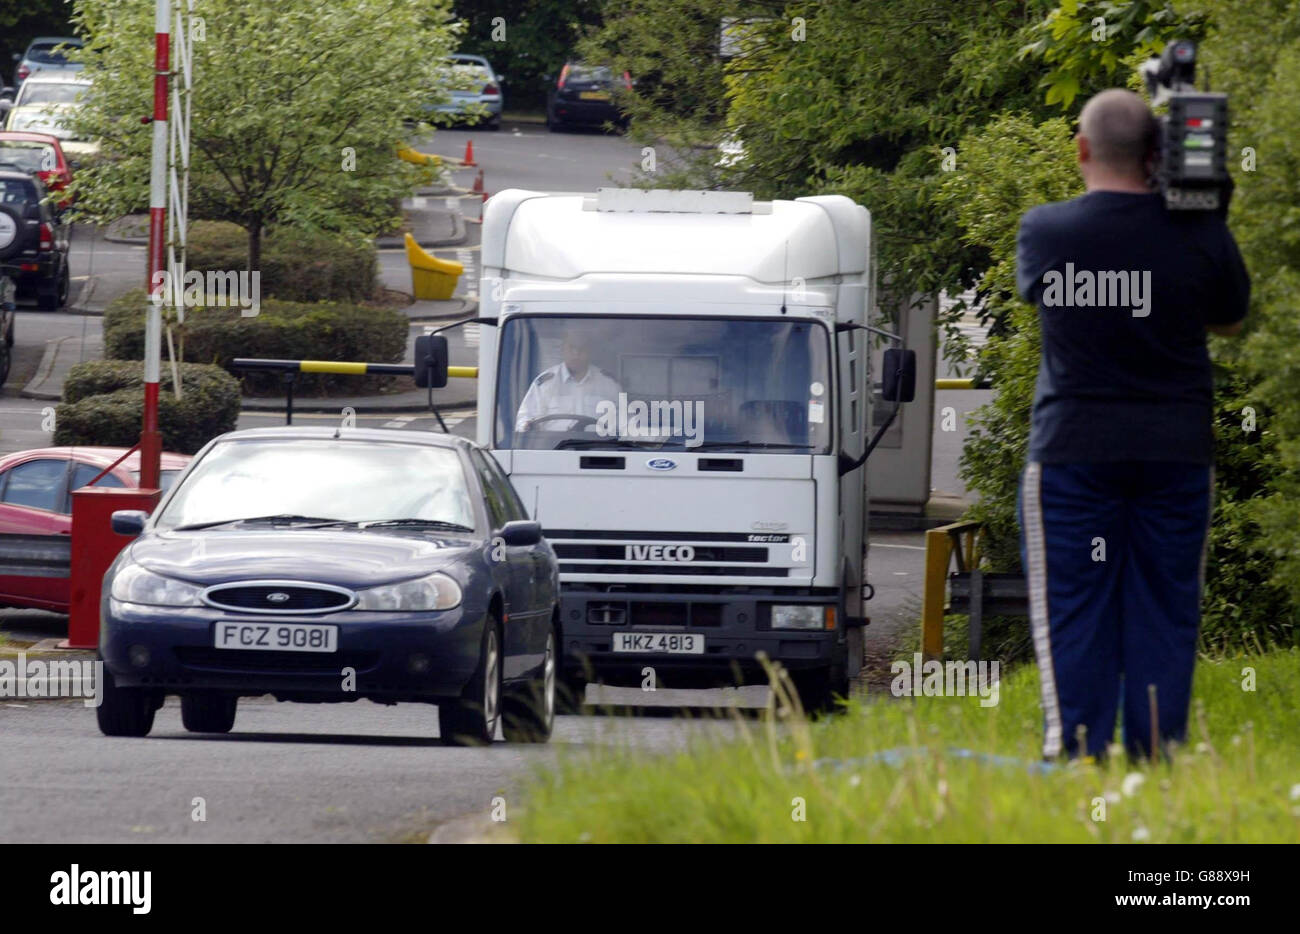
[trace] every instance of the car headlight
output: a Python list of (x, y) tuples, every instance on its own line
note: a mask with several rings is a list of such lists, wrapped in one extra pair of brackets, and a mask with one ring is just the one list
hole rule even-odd
[(771, 610), (771, 629), (804, 630), (821, 630), (826, 628), (826, 619), (828, 611), (833, 612), (833, 608), (816, 605), (772, 605)]
[(354, 609), (378, 611), (427, 611), (452, 609), (460, 604), (462, 597), (461, 588), (453, 579), (442, 573), (434, 573), (424, 577), (385, 586), (358, 590), (358, 601)]
[(200, 606), (201, 602), (199, 598), (200, 588), (190, 583), (156, 574), (133, 562), (125, 566), (114, 575), (111, 590), (112, 599), (124, 602), (160, 606)]

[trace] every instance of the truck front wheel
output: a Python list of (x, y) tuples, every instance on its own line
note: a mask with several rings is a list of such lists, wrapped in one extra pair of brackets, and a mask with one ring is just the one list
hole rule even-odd
[(836, 665), (823, 668), (791, 672), (791, 677), (805, 713), (810, 716), (839, 711), (843, 709), (837, 702), (837, 697), (847, 699), (849, 692), (849, 682), (844, 670)]

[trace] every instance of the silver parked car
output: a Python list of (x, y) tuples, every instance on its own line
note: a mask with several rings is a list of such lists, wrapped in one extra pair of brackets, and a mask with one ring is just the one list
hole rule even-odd
[(79, 49), (83, 47), (83, 41), (75, 37), (37, 37), (31, 41), (25, 52), (20, 55), (15, 52), (14, 59), (17, 64), (14, 75), (14, 87), (18, 88), (31, 74), (65, 71), (80, 71), (84, 66), (79, 62), (72, 62), (67, 59), (63, 46)]
[(451, 69), (457, 86), (448, 90), (450, 100), (436, 107), (436, 112), (453, 115), (486, 129), (495, 131), (499, 129), (503, 107), (503, 96), (501, 90), (501, 78), (485, 58), (475, 55), (456, 53), (451, 56)]

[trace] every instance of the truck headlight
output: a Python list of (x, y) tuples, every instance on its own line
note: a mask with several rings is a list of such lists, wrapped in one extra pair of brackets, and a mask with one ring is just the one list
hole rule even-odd
[(442, 573), (434, 573), (424, 577), (385, 586), (358, 590), (358, 601), (354, 609), (377, 611), (427, 611), (452, 609), (460, 604), (462, 597), (461, 589), (453, 579)]
[(201, 606), (199, 597), (200, 588), (190, 583), (156, 574), (137, 564), (131, 563), (124, 566), (114, 575), (110, 592), (113, 599), (124, 602), (157, 606)]
[(826, 628), (826, 615), (829, 608), (819, 605), (771, 605), (771, 628), (791, 630), (821, 630)]

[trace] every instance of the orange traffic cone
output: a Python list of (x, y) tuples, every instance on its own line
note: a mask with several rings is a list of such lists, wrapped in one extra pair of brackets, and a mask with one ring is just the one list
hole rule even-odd
[(484, 174), (481, 167), (475, 178), (472, 189), (471, 189), (473, 193), (482, 193), (484, 190), (483, 186), (484, 182)]
[(474, 161), (472, 140), (468, 140), (466, 146), (465, 154), (461, 163), (465, 166), (473, 166), (477, 165)]

